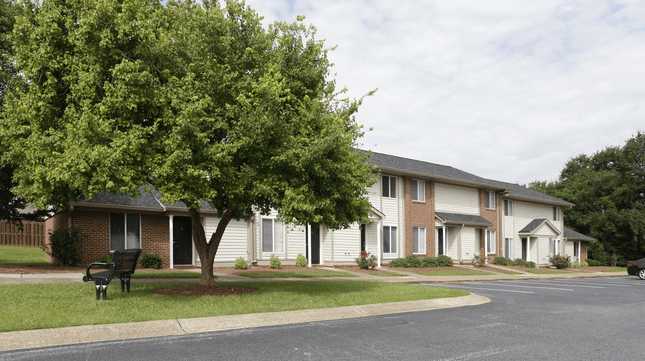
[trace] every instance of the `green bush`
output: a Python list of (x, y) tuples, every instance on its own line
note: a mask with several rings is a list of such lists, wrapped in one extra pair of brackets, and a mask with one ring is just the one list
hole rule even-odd
[(234, 264), (234, 269), (241, 270), (245, 270), (249, 268), (248, 262), (242, 257), (237, 257)]
[(607, 263), (601, 260), (593, 259), (588, 259), (587, 262), (588, 266), (606, 266), (607, 264)]
[(451, 266), (453, 263), (452, 259), (447, 256), (444, 255), (436, 257), (422, 257), (410, 256), (403, 258), (399, 258), (391, 261), (390, 266), (395, 267), (402, 267), (406, 268), (413, 267), (440, 267)]
[(368, 253), (365, 251), (361, 251), (360, 256), (354, 260), (356, 261), (358, 267), (361, 269), (369, 269), (368, 258)]
[(452, 266), (453, 264), (453, 260), (449, 256), (443, 255), (439, 255), (441, 256), (435, 257), (438, 266)]
[(532, 269), (536, 268), (536, 263), (532, 261), (528, 261), (527, 263), (526, 261), (526, 267), (530, 269)]
[(558, 269), (564, 269), (569, 268), (571, 264), (569, 256), (559, 255), (555, 255), (549, 258), (550, 263)]
[(378, 260), (376, 256), (374, 255), (370, 255), (367, 259), (367, 263), (368, 269), (375, 269), (377, 266)]
[(513, 261), (505, 257), (499, 256), (498, 256), (494, 258), (493, 263), (497, 265), (505, 266), (512, 265)]
[(516, 259), (512, 261), (512, 263), (513, 266), (520, 266), (528, 268), (534, 268), (536, 267), (536, 263), (531, 261), (526, 261), (519, 258)]
[(578, 261), (574, 261), (576, 262), (571, 262), (571, 267), (574, 268), (583, 268), (589, 266), (589, 264), (585, 261), (580, 262)]
[(296, 258), (296, 260), (295, 265), (298, 267), (307, 267), (308, 263), (307, 258), (301, 254), (299, 254)]
[(155, 254), (144, 254), (141, 259), (140, 263), (143, 268), (151, 268), (158, 269), (162, 268), (162, 261), (160, 256)]
[(112, 255), (107, 255), (99, 259), (99, 262), (110, 263), (112, 263)]
[(62, 229), (53, 232), (50, 236), (52, 251), (52, 255), (59, 264), (66, 266), (72, 266), (77, 265), (81, 262), (80, 247), (81, 240), (80, 237), (80, 233), (75, 229)]
[(423, 257), (421, 260), (421, 267), (439, 267), (439, 261), (437, 257)]
[(281, 262), (279, 258), (277, 256), (273, 255), (270, 259), (270, 268), (275, 269), (280, 269), (281, 267)]

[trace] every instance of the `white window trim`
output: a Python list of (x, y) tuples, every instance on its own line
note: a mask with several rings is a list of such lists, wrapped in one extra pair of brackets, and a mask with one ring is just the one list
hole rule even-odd
[(512, 259), (513, 253), (512, 251), (513, 239), (509, 237), (505, 238), (505, 245), (504, 243), (505, 251), (505, 256), (510, 259)]
[[(510, 199), (504, 199), (504, 216), (508, 217), (512, 217), (513, 215), (513, 201)], [(508, 214), (505, 213), (507, 213), (506, 211), (508, 210)]]
[[(276, 253), (275, 249), (276, 241), (276, 223), (278, 223), (275, 216), (261, 216), (260, 223), (260, 250), (263, 255), (263, 258), (272, 256), (273, 255), (279, 256), (285, 252), (284, 237), (284, 228), (282, 231), (282, 239), (278, 241), (282, 242), (283, 249), (280, 253)], [(263, 223), (264, 219), (272, 221), (272, 238), (273, 236), (272, 245), (272, 251), (264, 251), (263, 228)], [(277, 226), (281, 227), (284, 225), (280, 224)]]
[[(400, 246), (399, 241), (400, 238), (398, 232), (399, 234), (399, 229), (398, 225), (391, 225), (386, 224), (382, 225), (382, 234), (383, 232), (381, 243), (382, 243), (383, 255), (390, 257), (396, 256), (398, 254)], [(383, 243), (385, 238), (384, 236), (386, 227), (388, 227), (388, 231), (390, 235), (390, 252), (385, 252), (384, 249), (384, 245)], [(391, 252), (392, 246), (391, 248), (392, 242), (392, 228), (396, 228), (396, 231), (394, 233), (396, 236), (396, 250), (393, 252)]]
[[(496, 208), (496, 202), (497, 194), (493, 191), (487, 191), (488, 204), (486, 207), (486, 209), (495, 210)], [(493, 198), (491, 201), (491, 197)]]
[[(397, 178), (396, 176), (388, 175), (383, 174), (382, 176), (381, 174), (381, 190), (380, 195), (385, 198), (389, 198), (396, 199), (398, 191)], [(385, 176), (389, 179), (388, 196), (383, 195), (383, 181), (382, 181)], [(392, 191), (391, 193), (393, 181), (394, 183), (394, 196), (392, 196)]]
[(486, 249), (485, 251), (487, 255), (496, 254), (496, 232), (491, 230), (486, 229), (485, 232), (486, 244), (489, 249)]
[[(427, 240), (427, 231), (426, 227), (422, 226), (413, 226), (413, 237), (412, 241), (414, 242), (414, 238), (416, 234), (417, 238), (417, 245), (416, 245), (418, 250), (417, 252), (413, 252), (413, 254), (418, 255), (425, 255), (427, 252), (426, 246)], [(423, 231), (423, 235), (421, 238), (420, 235), (422, 229)]]
[(108, 231), (109, 251), (112, 251), (112, 239), (111, 241), (112, 231), (111, 226), (112, 214), (122, 214), (124, 221), (124, 250), (131, 249), (133, 248), (127, 248), (127, 216), (128, 214), (132, 215), (133, 214), (138, 216), (139, 220), (139, 249), (143, 249), (142, 228), (142, 216), (140, 213), (120, 212), (108, 212)]
[(559, 207), (555, 206), (553, 206), (553, 215), (556, 216), (552, 218), (554, 218), (553, 221), (558, 222), (559, 222), (561, 218), (560, 209)]
[(426, 201), (426, 196), (425, 192), (426, 188), (425, 180), (413, 178), (411, 183), (416, 182), (416, 187), (415, 187), (413, 195), (417, 197), (418, 198), (419, 194), (419, 189), (423, 189), (423, 195), (422, 199), (415, 199), (412, 196), (412, 202), (419, 203), (425, 203)]

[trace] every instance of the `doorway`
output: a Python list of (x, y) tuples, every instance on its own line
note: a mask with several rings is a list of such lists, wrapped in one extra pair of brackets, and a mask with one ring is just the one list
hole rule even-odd
[(365, 224), (361, 224), (360, 227), (360, 238), (361, 252), (365, 252), (366, 250), (366, 226)]
[(193, 260), (192, 253), (192, 222), (190, 217), (181, 217), (175, 216), (173, 219), (173, 265), (191, 265)]
[(522, 245), (522, 260), (527, 261), (528, 240), (528, 239), (529, 238), (523, 238), (521, 239)]
[[(311, 236), (311, 264), (320, 264), (320, 228), (319, 224), (310, 224), (311, 233), (310, 238)], [(305, 240), (306, 243), (305, 248), (306, 254), (309, 254), (309, 245), (306, 239)]]

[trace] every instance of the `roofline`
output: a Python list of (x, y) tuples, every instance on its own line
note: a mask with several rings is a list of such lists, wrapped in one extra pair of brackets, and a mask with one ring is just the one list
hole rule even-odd
[(74, 208), (79, 207), (88, 208), (111, 209), (124, 209), (129, 210), (150, 212), (157, 213), (164, 213), (164, 210), (159, 208), (122, 205), (110, 203), (87, 202), (83, 201), (76, 202), (72, 202), (70, 205)]
[[(557, 229), (550, 220), (545, 218), (538, 226), (534, 228), (536, 230), (546, 223), (557, 235), (564, 235), (564, 232)], [(529, 236), (534, 235), (534, 233), (520, 232), (518, 232), (518, 235), (524, 235)]]
[(416, 172), (404, 171), (392, 168), (376, 166), (373, 166), (383, 172), (399, 175), (404, 175), (427, 179), (437, 181), (441, 183), (445, 183), (466, 186), (488, 189), (499, 191), (504, 191), (507, 189), (494, 186), (489, 185), (484, 183), (471, 182), (461, 181), (455, 180), (451, 178), (434, 176), (429, 176), (426, 174)]
[(510, 195), (508, 193), (503, 196), (506, 198), (516, 200), (529, 202), (541, 204), (546, 204), (560, 206), (571, 207), (575, 206), (575, 204), (567, 201), (561, 200), (550, 201), (548, 200), (537, 200), (533, 198)]

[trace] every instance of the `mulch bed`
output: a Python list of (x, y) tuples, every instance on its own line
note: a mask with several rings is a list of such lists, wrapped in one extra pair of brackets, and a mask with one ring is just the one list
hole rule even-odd
[(180, 296), (194, 296), (213, 295), (217, 296), (238, 295), (252, 293), (256, 291), (256, 288), (233, 287), (229, 287), (215, 286), (211, 287), (201, 286), (193, 286), (191, 287), (160, 288), (158, 288), (153, 290), (154, 293), (173, 296), (179, 295)]

